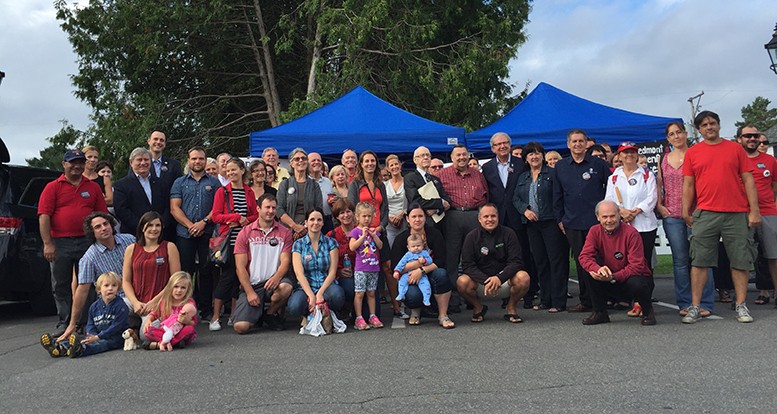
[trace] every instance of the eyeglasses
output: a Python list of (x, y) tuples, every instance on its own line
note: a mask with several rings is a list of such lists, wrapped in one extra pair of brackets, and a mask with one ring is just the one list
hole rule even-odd
[(430, 169), (435, 170), (441, 169), (444, 167), (441, 165), (437, 165), (435, 166), (431, 166), (429, 167)]
[(502, 142), (499, 142), (492, 144), (493, 147), (508, 146), (510, 145), (510, 142), (506, 141)]
[(760, 138), (761, 134), (759, 133), (745, 133), (747, 134), (742, 134), (741, 137), (746, 138)]
[(414, 157), (423, 158), (431, 158), (431, 154), (429, 153), (420, 153), (422, 154), (418, 154)]

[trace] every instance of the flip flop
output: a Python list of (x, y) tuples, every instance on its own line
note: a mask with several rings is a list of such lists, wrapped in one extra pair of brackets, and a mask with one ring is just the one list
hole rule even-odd
[(471, 322), (475, 323), (479, 323), (483, 321), (486, 314), (488, 310), (488, 306), (484, 305), (483, 306), (481, 311), (477, 313), (473, 313), (471, 320)]
[(442, 328), (447, 329), (451, 329), (455, 328), (455, 323), (448, 317), (446, 316), (439, 319), (439, 323)]
[(767, 304), (770, 302), (770, 297), (761, 295), (757, 297), (754, 302), (756, 305), (760, 305)]
[(523, 320), (519, 315), (515, 314), (506, 314), (502, 316), (505, 320), (511, 323), (521, 323), (524, 321)]

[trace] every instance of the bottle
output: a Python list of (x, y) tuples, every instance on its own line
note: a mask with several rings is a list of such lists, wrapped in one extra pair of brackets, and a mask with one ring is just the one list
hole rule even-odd
[(344, 256), (343, 263), (343, 267), (346, 269), (351, 270), (351, 261), (349, 255), (346, 253)]

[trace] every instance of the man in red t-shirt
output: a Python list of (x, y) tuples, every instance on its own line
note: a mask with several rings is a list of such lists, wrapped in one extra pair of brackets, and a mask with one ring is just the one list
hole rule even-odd
[[(777, 203), (775, 203), (775, 197), (777, 193), (777, 159), (771, 155), (760, 151), (760, 144), (762, 135), (754, 125), (745, 125), (738, 128), (737, 133), (737, 139), (747, 154), (750, 164), (758, 196), (758, 202), (762, 220), (761, 225), (756, 228), (755, 232), (760, 248), (760, 255), (768, 261), (769, 272), (774, 285), (777, 286)], [(769, 295), (767, 290), (762, 289), (755, 303), (760, 304), (768, 303)]]
[[(683, 168), (684, 181), (683, 190), (682, 215), (689, 227), (693, 226), (690, 250), (692, 263), (691, 276), (692, 301), (686, 316), (682, 318), (682, 323), (695, 323), (699, 318), (701, 295), (707, 279), (707, 267), (717, 266), (718, 254), (718, 241), (722, 237), (731, 265), (732, 279), (736, 293), (737, 321), (742, 322), (752, 322), (752, 318), (745, 304), (749, 272), (753, 268), (752, 233), (748, 228), (754, 228), (760, 224), (761, 218), (756, 189), (748, 157), (740, 145), (720, 137), (720, 117), (712, 111), (701, 111), (693, 121), (704, 140), (690, 148), (686, 153)], [(696, 211), (690, 211), (695, 199)]]
[(55, 337), (60, 335), (68, 325), (72, 304), (72, 284), (73, 271), (91, 243), (84, 235), (83, 224), (85, 217), (95, 211), (108, 212), (104, 196), (98, 184), (83, 176), (86, 159), (84, 153), (78, 150), (69, 150), (64, 155), (62, 164), (64, 172), (59, 178), (47, 184), (40, 196), (38, 208), (40, 234), (43, 241), (43, 255), (52, 265), (52, 286), (59, 319), (56, 329)]

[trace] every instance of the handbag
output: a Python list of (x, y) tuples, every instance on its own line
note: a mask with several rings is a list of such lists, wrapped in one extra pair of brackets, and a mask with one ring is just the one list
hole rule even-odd
[(209, 256), (209, 261), (217, 266), (222, 266), (226, 264), (230, 255), (230, 245), (229, 245), (232, 229), (231, 229), (222, 235), (219, 234), (219, 225), (214, 230), (212, 237), (209, 240), (209, 247), (210, 251)]
[[(221, 223), (215, 227), (211, 237), (209, 240), (209, 261), (216, 266), (222, 266), (226, 264), (229, 259), (230, 253), (230, 238), (233, 228), (223, 234), (220, 234)], [(231, 213), (231, 210), (229, 200), (225, 198), (227, 210), (227, 213)], [(224, 188), (227, 197), (231, 196), (225, 187)]]

